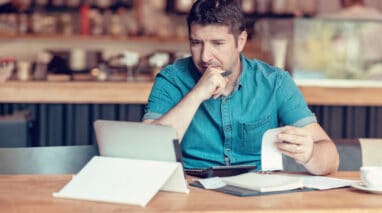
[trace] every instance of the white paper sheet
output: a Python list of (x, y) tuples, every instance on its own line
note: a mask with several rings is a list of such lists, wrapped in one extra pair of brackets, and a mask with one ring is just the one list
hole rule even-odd
[(304, 182), (304, 186), (310, 188), (314, 188), (320, 190), (325, 190), (344, 187), (350, 186), (355, 183), (358, 182), (359, 182), (359, 180), (355, 180), (343, 179), (329, 177), (319, 176), (302, 176)]
[(217, 189), (226, 186), (226, 185), (220, 177), (211, 177), (213, 178), (198, 179), (198, 182), (206, 189)]
[(185, 193), (189, 193), (189, 189), (187, 187), (187, 183), (185, 180), (183, 169), (182, 165), (180, 163), (176, 163), (179, 165), (175, 168), (175, 170), (170, 176), (160, 190), (166, 191), (177, 192)]
[(283, 170), (283, 164), (282, 155), (280, 151), (276, 148), (275, 142), (277, 142), (277, 135), (282, 131), (283, 127), (280, 128), (270, 129), (265, 132), (262, 139), (261, 161), (262, 172), (263, 171)]
[(298, 175), (290, 174), (262, 174), (251, 172), (239, 175), (230, 177), (225, 177), (221, 178), (217, 177), (201, 179), (196, 179), (201, 183), (205, 189), (215, 189), (223, 187), (229, 185), (260, 191), (278, 191), (289, 190), (302, 187), (313, 188), (319, 190), (326, 190), (351, 186), (356, 183), (360, 183), (360, 180), (355, 180), (335, 178), (323, 176)]
[(140, 205), (145, 206), (162, 187), (167, 186), (166, 190), (189, 193), (182, 171), (182, 165), (175, 162), (166, 162), (128, 159), (122, 158), (100, 157), (96, 155), (77, 175), (73, 176), (72, 180), (58, 192), (53, 194), (54, 197), (79, 199)]
[(255, 190), (260, 192), (283, 191), (291, 190), (301, 188), (303, 187), (303, 179), (298, 176), (292, 176), (284, 174), (267, 174), (251, 172), (238, 175), (229, 177), (223, 177), (222, 179), (226, 184), (246, 189)]

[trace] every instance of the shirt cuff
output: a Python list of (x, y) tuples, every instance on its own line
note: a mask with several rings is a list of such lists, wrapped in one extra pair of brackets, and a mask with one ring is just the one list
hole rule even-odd
[(142, 119), (143, 121), (146, 120), (154, 120), (158, 119), (163, 115), (158, 113), (152, 112), (148, 112), (146, 113), (145, 113)]
[(317, 119), (313, 114), (312, 116), (306, 117), (297, 121), (298, 122), (293, 123), (292, 126), (301, 127), (303, 127), (309, 124), (313, 123), (317, 123)]

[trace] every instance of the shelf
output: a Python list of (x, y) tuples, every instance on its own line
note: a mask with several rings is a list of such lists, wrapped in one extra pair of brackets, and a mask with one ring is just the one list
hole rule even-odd
[[(187, 52), (189, 51), (188, 44), (188, 40), (185, 38), (173, 38), (147, 37), (126, 37), (104, 36), (93, 36), (71, 35), (69, 36), (52, 34), (40, 35), (29, 34), (27, 35), (19, 35), (1, 34), (0, 32), (0, 42), (4, 42), (8, 43), (13, 42), (19, 44), (24, 43), (22, 44), (28, 45), (32, 43), (35, 45), (33, 51), (36, 51), (36, 48), (44, 49), (45, 45), (49, 44), (50, 49), (55, 46), (60, 46), (61, 49), (63, 44), (68, 44), (67, 47), (70, 48), (74, 46), (86, 44), (91, 44), (89, 48), (107, 48), (111, 44), (117, 45), (117, 47), (131, 45), (128, 47), (139, 51), (140, 50), (150, 52), (161, 50), (182, 51)], [(248, 40), (245, 47), (244, 52), (245, 55), (250, 58), (256, 58), (268, 62), (269, 60), (266, 55), (261, 50), (261, 44), (255, 40)], [(23, 48), (22, 50), (16, 49), (19, 51), (25, 51)]]
[[(11, 82), (0, 83), (0, 102), (5, 103), (69, 103), (80, 104), (87, 103), (110, 104), (116, 103), (125, 104), (146, 104), (152, 86), (152, 82), (138, 82), (134, 83), (122, 82), (25, 82), (9, 81)], [(379, 84), (368, 86), (355, 84), (346, 86), (325, 84), (318, 85), (311, 85), (297, 82), (305, 98), (309, 105), (349, 106), (382, 106), (382, 86)]]
[(63, 39), (69, 41), (73, 40), (94, 41), (128, 41), (135, 42), (156, 43), (161, 42), (170, 43), (184, 43), (189, 41), (185, 38), (170, 38), (158, 37), (136, 36), (122, 36), (102, 35), (96, 36), (98, 35), (74, 35), (52, 34), (26, 34), (22, 35), (14, 34), (8, 34), (0, 33), (0, 39), (23, 40), (58, 40), (62, 41)]

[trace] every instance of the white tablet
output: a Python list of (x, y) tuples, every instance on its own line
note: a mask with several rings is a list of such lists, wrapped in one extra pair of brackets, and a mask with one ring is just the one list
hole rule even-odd
[[(174, 128), (167, 126), (151, 124), (146, 124), (139, 122), (116, 121), (98, 120), (94, 122), (94, 126), (99, 150), (101, 156), (118, 157), (123, 157), (133, 159), (169, 161), (181, 161), (181, 155), (177, 159), (176, 149), (179, 149), (179, 145), (177, 141), (177, 134)], [(178, 155), (182, 154), (178, 150)]]

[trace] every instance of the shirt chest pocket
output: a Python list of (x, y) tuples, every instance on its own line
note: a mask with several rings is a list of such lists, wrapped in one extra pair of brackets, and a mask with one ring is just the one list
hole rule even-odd
[(237, 149), (238, 152), (244, 154), (260, 154), (261, 152), (261, 147), (262, 137), (266, 130), (267, 130), (274, 127), (273, 126), (272, 117), (269, 115), (264, 117), (253, 122), (245, 122), (239, 123), (239, 143)]

